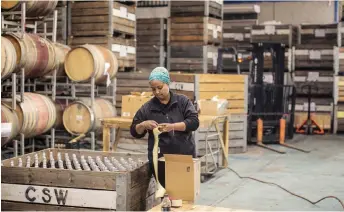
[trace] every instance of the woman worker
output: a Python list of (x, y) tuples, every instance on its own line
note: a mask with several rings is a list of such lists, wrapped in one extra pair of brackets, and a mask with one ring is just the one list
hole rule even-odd
[[(130, 129), (131, 135), (136, 138), (141, 138), (145, 136), (147, 132), (149, 133), (148, 142), (148, 157), (151, 171), (154, 173), (153, 160), (152, 162), (153, 156), (152, 152), (154, 144), (154, 136), (152, 130), (161, 124), (165, 125), (163, 133), (159, 135), (159, 158), (163, 156), (163, 154), (176, 154), (191, 155), (195, 158), (195, 143), (192, 131), (198, 130), (199, 124), (198, 113), (190, 100), (184, 95), (177, 94), (170, 91), (169, 88), (170, 79), (168, 71), (163, 67), (156, 67), (151, 73), (149, 79), (149, 84), (152, 90), (154, 97), (140, 108), (135, 115)], [(162, 186), (165, 187), (165, 168), (163, 163), (158, 164), (158, 178)]]

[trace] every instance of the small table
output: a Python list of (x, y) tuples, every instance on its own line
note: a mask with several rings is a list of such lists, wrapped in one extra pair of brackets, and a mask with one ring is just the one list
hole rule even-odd
[(115, 140), (112, 145), (112, 151), (116, 151), (120, 138), (122, 128), (123, 129), (130, 129), (131, 124), (132, 122), (132, 118), (118, 117), (114, 117), (110, 118), (106, 118), (101, 120), (101, 121), (103, 128), (103, 151), (110, 151), (110, 142), (111, 144), (110, 137), (110, 129), (112, 128), (116, 128), (116, 136)]

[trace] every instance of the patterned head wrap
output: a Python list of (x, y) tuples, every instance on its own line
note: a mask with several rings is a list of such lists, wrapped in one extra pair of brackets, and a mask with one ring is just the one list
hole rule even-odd
[(149, 81), (156, 80), (160, 81), (166, 84), (170, 84), (170, 80), (169, 73), (167, 69), (163, 67), (156, 67), (151, 73), (149, 77)]

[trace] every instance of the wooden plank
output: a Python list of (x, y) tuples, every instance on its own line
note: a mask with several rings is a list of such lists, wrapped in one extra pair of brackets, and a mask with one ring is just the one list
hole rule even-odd
[[(22, 202), (55, 205), (71, 206), (78, 207), (95, 208), (112, 209), (116, 209), (116, 204), (117, 192), (115, 191), (96, 190), (90, 189), (81, 189), (61, 187), (44, 186), (40, 186), (29, 184), (24, 185), (20, 184), (13, 184), (1, 183), (1, 190), (2, 188), (1, 196), (2, 200), (9, 201)], [(87, 193), (87, 195), (83, 194)]]
[(230, 99), (239, 100), (243, 100), (245, 97), (245, 93), (243, 92), (215, 92), (217, 93), (212, 92), (208, 92), (202, 91), (204, 92), (199, 92), (199, 98), (202, 99), (210, 99), (215, 96), (217, 95), (219, 97), (217, 98), (226, 99), (232, 100)]
[(1, 183), (26, 184), (32, 184), (44, 186), (71, 187), (85, 188), (90, 189), (94, 189), (115, 190), (116, 186), (116, 173), (110, 173), (86, 171), (76, 171), (72, 173), (66, 170), (52, 169), (47, 172), (47, 169), (27, 168), (15, 167), (17, 168), (6, 167), (2, 167), (1, 178)]
[(199, 87), (199, 91), (201, 92), (205, 91), (212, 92), (210, 91), (219, 92), (242, 92), (245, 90), (244, 85), (243, 83), (206, 83), (200, 83)]
[(200, 75), (199, 76), (199, 82), (202, 83), (244, 83), (245, 77), (247, 76), (243, 75), (234, 75), (220, 74), (222, 75), (216, 74), (217, 75), (211, 74), (204, 74)]
[(27, 203), (17, 202), (1, 201), (1, 207), (3, 211), (100, 211), (104, 209), (89, 208), (81, 207), (68, 207), (64, 206), (48, 205), (43, 204)]

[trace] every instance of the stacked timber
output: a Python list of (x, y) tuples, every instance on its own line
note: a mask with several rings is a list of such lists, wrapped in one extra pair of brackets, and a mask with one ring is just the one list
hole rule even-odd
[(69, 34), (70, 36), (68, 42), (72, 47), (85, 44), (91, 44), (104, 46), (113, 52), (118, 59), (119, 71), (131, 71), (135, 69), (136, 61), (136, 45), (135, 41), (136, 31), (136, 4), (132, 1), (121, 1), (119, 2), (111, 0), (112, 1), (76, 1), (70, 3), (71, 11), (70, 15), (71, 25)]
[(167, 64), (168, 70), (173, 71), (201, 73), (216, 72), (218, 49), (222, 42), (222, 15), (223, 1), (169, 1), (170, 16), (168, 20), (168, 62)]
[(329, 40), (322, 43), (319, 40), (319, 35), (321, 35), (323, 40), (326, 33), (325, 26), (317, 25), (301, 25), (300, 30), (300, 43), (293, 47), (293, 53), (294, 57), (293, 66), (293, 76), (296, 87), (295, 126), (296, 127), (300, 126), (307, 117), (308, 107), (309, 86), (311, 86), (311, 102), (310, 109), (318, 125), (325, 130), (331, 130), (332, 128), (333, 105), (334, 79), (334, 55), (335, 50), (334, 45), (336, 45), (331, 34), (331, 30), (329, 30), (330, 34), (328, 36)]

